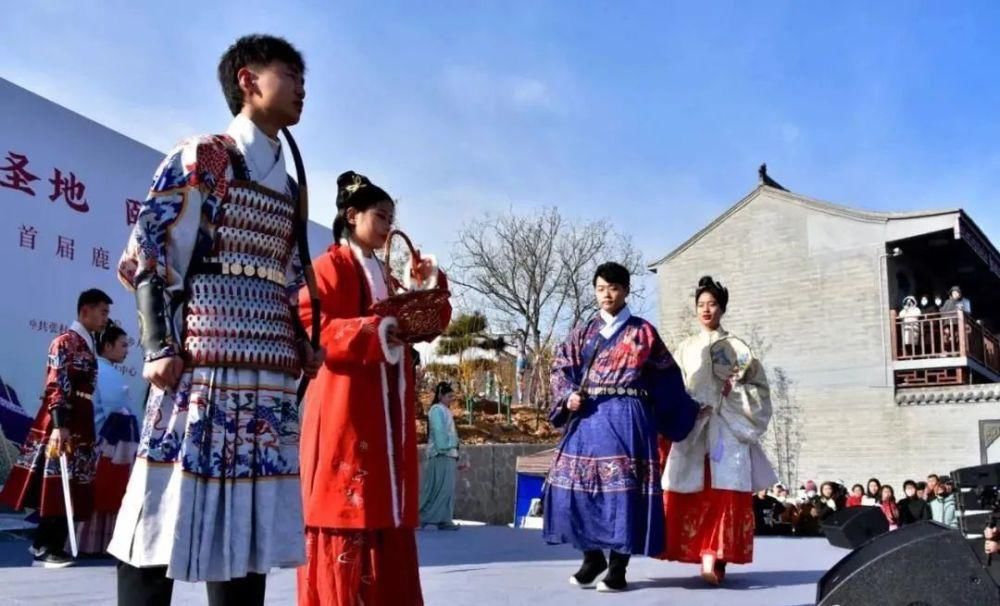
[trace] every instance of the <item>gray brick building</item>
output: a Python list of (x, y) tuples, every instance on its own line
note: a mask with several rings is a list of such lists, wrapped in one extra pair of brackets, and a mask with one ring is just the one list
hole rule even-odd
[[(783, 478), (797, 486), (808, 479), (865, 483), (872, 476), (899, 487), (903, 480), (1000, 459), (1000, 354), (993, 333), (1000, 324), (1000, 254), (962, 210), (892, 213), (854, 210), (789, 192), (769, 178), (762, 169), (760, 185), (727, 211), (650, 267), (658, 276), (660, 329), (670, 345), (697, 329), (693, 294), (698, 278), (708, 273), (728, 286), (731, 298), (723, 326), (749, 342), (763, 359), (771, 381), (775, 412), (766, 445)], [(946, 296), (951, 284), (960, 284), (973, 306), (971, 315), (926, 313), (904, 329), (911, 332), (904, 343), (902, 319), (894, 317), (906, 295)]]

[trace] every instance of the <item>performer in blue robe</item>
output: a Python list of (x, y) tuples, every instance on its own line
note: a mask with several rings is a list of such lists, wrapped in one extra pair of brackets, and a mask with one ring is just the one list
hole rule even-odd
[[(673, 442), (684, 439), (692, 428), (700, 406), (687, 395), (679, 369), (652, 323), (631, 314), (625, 300), (629, 293), (630, 273), (616, 262), (599, 265), (593, 281), (599, 312), (593, 320), (574, 331), (556, 351), (551, 374), (552, 402), (550, 422), (565, 433), (548, 475), (544, 493), (544, 539), (551, 544), (568, 543), (584, 552), (583, 565), (570, 579), (571, 584), (592, 588), (601, 572), (609, 571), (597, 586), (598, 591), (621, 591), (627, 588), (625, 574), (630, 554), (656, 555), (664, 549), (664, 526), (657, 441), (657, 432)], [(607, 560), (603, 550), (611, 550)]]

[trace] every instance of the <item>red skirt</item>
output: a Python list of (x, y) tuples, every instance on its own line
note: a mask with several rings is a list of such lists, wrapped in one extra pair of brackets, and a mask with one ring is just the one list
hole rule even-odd
[(423, 606), (415, 538), (413, 529), (367, 530), (347, 530), (307, 527), (305, 536), (307, 563), (297, 570), (298, 606)]
[(751, 563), (753, 554), (754, 520), (751, 493), (711, 488), (710, 464), (706, 459), (705, 466), (704, 490), (696, 493), (678, 493), (666, 490), (663, 495), (666, 523), (666, 549), (659, 559), (701, 564), (703, 555), (710, 554), (718, 560), (736, 564)]

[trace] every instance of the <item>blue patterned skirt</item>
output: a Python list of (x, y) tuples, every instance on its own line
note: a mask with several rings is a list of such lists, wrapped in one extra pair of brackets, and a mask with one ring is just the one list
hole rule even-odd
[(640, 399), (632, 397), (604, 396), (588, 400), (570, 422), (560, 452), (549, 471), (544, 493), (544, 539), (551, 544), (568, 543), (581, 550), (612, 549), (620, 553), (654, 555), (662, 552), (664, 541), (664, 522), (655, 424), (650, 410)]
[(136, 458), (108, 553), (136, 567), (167, 566), (167, 577), (185, 581), (222, 581), (304, 564), (305, 555), (298, 453), (299, 439), (299, 412), (296, 400), (297, 378), (287, 374), (262, 370), (194, 367), (185, 371), (175, 392), (151, 390)]

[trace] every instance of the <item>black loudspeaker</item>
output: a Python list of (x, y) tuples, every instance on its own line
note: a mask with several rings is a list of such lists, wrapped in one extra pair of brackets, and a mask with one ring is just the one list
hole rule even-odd
[(952, 471), (951, 477), (954, 482), (962, 487), (985, 486), (995, 486), (1000, 485), (1000, 464), (988, 464), (963, 468)]
[(822, 524), (822, 529), (828, 540), (833, 546), (849, 549), (856, 549), (876, 536), (889, 532), (888, 522), (880, 507), (870, 506), (845, 508), (832, 514)]
[(906, 526), (878, 537), (846, 556), (821, 578), (817, 587), (817, 606), (897, 606), (926, 606), (989, 605), (1000, 604), (1000, 588), (995, 584), (962, 535), (958, 531), (933, 522), (925, 521)]

